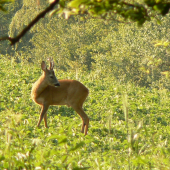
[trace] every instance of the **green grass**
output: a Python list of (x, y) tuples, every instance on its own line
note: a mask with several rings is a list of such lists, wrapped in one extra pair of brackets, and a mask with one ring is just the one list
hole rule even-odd
[[(87, 74), (85, 73), (79, 76), (79, 80), (89, 88), (90, 93), (88, 98), (84, 104), (84, 110), (90, 118), (90, 123), (88, 135), (84, 136), (80, 131), (82, 122), (78, 114), (71, 109), (65, 106), (51, 106), (48, 111), (48, 129), (44, 128), (43, 121), (39, 129), (36, 126), (39, 118), (40, 108), (31, 100), (30, 95), (32, 85), (38, 78), (41, 74), (40, 65), (32, 64), (23, 61), (17, 64), (15, 61), (2, 57), (0, 60), (0, 156), (0, 169), (60, 169), (93, 169), (107, 169), (152, 169), (156, 170), (169, 169), (170, 161), (170, 149), (169, 145), (170, 135), (170, 91), (164, 88), (146, 88), (137, 86), (132, 83), (125, 83), (122, 81), (118, 82), (112, 77), (107, 77), (99, 79), (95, 79), (95, 75), (91, 73)], [(56, 73), (58, 78), (75, 78), (74, 73), (64, 73), (60, 71)]]

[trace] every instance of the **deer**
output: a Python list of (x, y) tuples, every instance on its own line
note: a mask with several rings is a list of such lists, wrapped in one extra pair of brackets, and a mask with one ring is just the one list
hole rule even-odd
[(44, 119), (45, 127), (48, 128), (47, 123), (47, 111), (50, 105), (65, 105), (69, 107), (71, 107), (78, 113), (81, 118), (83, 123), (82, 125), (81, 132), (87, 135), (88, 128), (89, 124), (89, 118), (84, 111), (82, 107), (89, 93), (89, 91), (87, 87), (86, 87), (80, 82), (76, 80), (66, 79), (62, 80), (58, 80), (55, 75), (53, 68), (54, 68), (54, 63), (53, 59), (49, 59), (50, 63), (50, 66), (48, 70), (45, 61), (42, 61), (41, 66), (41, 68), (43, 72), (42, 74), (37, 81), (33, 84), (31, 92), (31, 97), (33, 101), (37, 104), (41, 106), (41, 110), (39, 120), (37, 126), (39, 127), (42, 120), (43, 119)]

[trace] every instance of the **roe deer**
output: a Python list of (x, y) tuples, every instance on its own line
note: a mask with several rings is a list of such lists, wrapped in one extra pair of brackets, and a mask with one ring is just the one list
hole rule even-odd
[[(84, 102), (88, 95), (89, 91), (83, 84), (78, 81), (74, 80), (57, 80), (57, 79), (53, 70), (54, 64), (54, 63), (51, 59), (50, 62), (50, 69), (47, 69), (46, 65), (44, 61), (42, 61), (41, 66), (42, 71), (43, 69), (43, 73), (40, 77), (33, 85), (31, 93), (31, 97), (35, 103), (39, 104), (41, 107), (41, 111), (39, 121), (37, 126), (39, 126), (44, 117), (45, 127), (47, 127), (47, 111), (49, 106), (52, 105), (65, 105), (70, 106), (79, 114), (82, 119), (83, 123), (81, 132), (86, 134), (87, 136), (88, 127), (89, 123), (89, 119), (88, 117), (82, 108)], [(85, 128), (85, 133), (84, 131)]]

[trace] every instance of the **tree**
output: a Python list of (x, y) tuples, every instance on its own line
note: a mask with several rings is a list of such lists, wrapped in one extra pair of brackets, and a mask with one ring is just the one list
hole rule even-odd
[[(10, 41), (12, 45), (19, 41), (21, 37), (23, 37), (27, 31), (29, 31), (31, 27), (47, 14), (48, 12), (52, 11), (52, 13), (50, 14), (56, 13), (60, 15), (64, 14), (66, 19), (67, 19), (72, 15), (81, 15), (83, 16), (88, 15), (91, 17), (99, 18), (107, 20), (115, 20), (120, 22), (124, 22), (128, 21), (137, 22), (139, 26), (143, 25), (146, 21), (151, 21), (152, 17), (158, 20), (159, 22), (158, 15), (166, 16), (165, 15), (169, 12), (170, 6), (170, 2), (167, 1), (169, 0), (143, 0), (145, 1), (139, 0), (69, 0), (71, 1), (63, 0), (53, 0), (49, 6), (43, 11), (37, 15), (27, 27), (23, 29), (19, 35), (14, 38), (8, 37), (1, 38), (1, 40), (8, 40)], [(1, 2), (5, 2), (0, 4), (0, 9), (4, 9), (4, 5), (2, 4), (9, 2), (9, 0), (4, 0)], [(57, 8), (55, 10), (54, 7), (58, 4)]]
[[(38, 14), (28, 25), (28, 26), (23, 29), (16, 37), (12, 38), (7, 36), (2, 38), (0, 38), (0, 42), (2, 40), (8, 40), (12, 43), (10, 44), (13, 45), (18, 42), (19, 42), (19, 40), (33, 27), (42, 17), (43, 19), (45, 15), (49, 12), (54, 9), (55, 5), (58, 4), (59, 0), (56, 0), (54, 1), (43, 11)], [(8, 0), (3, 0), (6, 1)]]
[[(17, 11), (21, 8), (22, 4), (22, 0), (15, 1), (14, 3), (7, 3), (2, 7), (3, 4), (1, 3), (4, 1), (0, 0), (0, 37), (3, 37), (4, 35), (8, 35), (9, 28), (9, 24), (10, 24), (12, 19), (16, 12)], [(10, 48), (8, 48), (9, 46), (8, 47), (8, 42), (2, 42), (1, 40), (0, 45), (0, 52), (1, 54), (5, 54), (8, 50), (9, 53)], [(3, 13), (2, 11), (3, 9)]]
[(146, 21), (150, 21), (152, 17), (153, 18), (154, 18), (158, 15), (160, 15), (164, 16), (169, 12), (170, 6), (170, 2), (167, 1), (169, 0), (143, 0), (145, 1), (137, 0), (104, 0), (106, 1), (98, 0), (73, 0), (66, 4), (68, 5), (63, 4), (61, 0), (60, 2), (60, 6), (63, 12), (66, 15), (67, 19), (69, 15), (76, 14), (88, 14), (91, 16), (95, 17), (99, 17), (103, 19), (111, 19), (115, 20), (124, 21), (131, 20), (129, 21), (137, 22), (139, 26), (144, 24)]

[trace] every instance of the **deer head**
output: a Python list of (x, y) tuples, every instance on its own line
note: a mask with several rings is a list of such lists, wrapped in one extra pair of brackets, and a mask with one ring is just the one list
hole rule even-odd
[(48, 85), (55, 86), (55, 87), (60, 86), (60, 84), (56, 77), (53, 69), (54, 67), (54, 63), (52, 59), (48, 59), (50, 60), (50, 69), (47, 69), (47, 67), (44, 61), (43, 62), (42, 60), (41, 67), (44, 72), (45, 80)]

